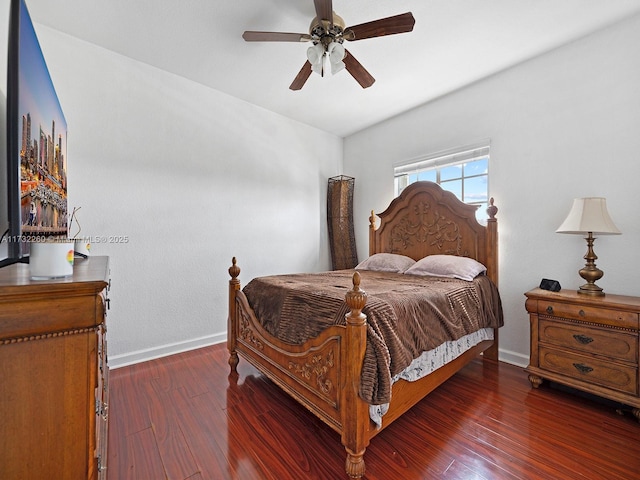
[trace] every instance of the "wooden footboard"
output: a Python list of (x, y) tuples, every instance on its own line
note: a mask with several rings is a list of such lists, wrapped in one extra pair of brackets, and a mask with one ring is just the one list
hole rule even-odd
[(366, 301), (366, 293), (359, 288), (360, 276), (356, 271), (353, 277), (353, 287), (346, 295), (345, 300), (351, 311), (346, 316), (346, 326), (333, 326), (323, 331), (319, 336), (300, 345), (287, 344), (269, 334), (260, 324), (241, 289), (239, 278), (240, 270), (234, 257), (229, 272), (231, 276), (229, 287), (228, 347), (230, 354), (229, 363), (233, 373), (236, 369), (239, 354), (324, 422), (340, 434), (347, 453), (346, 471), (352, 478), (360, 478), (364, 473), (363, 455), (371, 437), (368, 404), (359, 397), (360, 375), (366, 348), (366, 318), (362, 311)]

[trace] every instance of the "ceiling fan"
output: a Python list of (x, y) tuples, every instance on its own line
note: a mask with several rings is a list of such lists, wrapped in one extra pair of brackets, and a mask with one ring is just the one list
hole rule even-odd
[(333, 12), (332, 0), (314, 0), (316, 16), (311, 23), (308, 34), (296, 33), (252, 31), (245, 31), (243, 35), (244, 40), (250, 42), (264, 41), (279, 42), (312, 42), (312, 46), (307, 50), (307, 60), (290, 86), (290, 90), (300, 90), (314, 70), (323, 76), (325, 71), (325, 59), (329, 59), (332, 73), (336, 73), (345, 68), (364, 89), (370, 86), (376, 81), (369, 73), (342, 44), (345, 40), (353, 41), (382, 36), (408, 32), (412, 31), (416, 20), (410, 12), (353, 26), (345, 27), (344, 20)]

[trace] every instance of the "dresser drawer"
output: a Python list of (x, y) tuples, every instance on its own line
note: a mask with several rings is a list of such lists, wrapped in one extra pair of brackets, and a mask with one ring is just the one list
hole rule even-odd
[(623, 365), (598, 359), (585, 355), (558, 350), (541, 346), (539, 350), (539, 358), (540, 368), (552, 372), (593, 384), (634, 395), (638, 395), (638, 372), (637, 367)]
[(581, 352), (592, 353), (630, 362), (636, 363), (638, 356), (638, 336), (633, 334), (614, 330), (608, 330), (586, 326), (582, 326), (556, 320), (549, 320), (543, 318), (539, 319), (539, 342), (558, 346)]
[(584, 305), (578, 305), (544, 300), (540, 300), (537, 307), (538, 314), (578, 320), (598, 324), (623, 327), (638, 330), (639, 317), (637, 313)]

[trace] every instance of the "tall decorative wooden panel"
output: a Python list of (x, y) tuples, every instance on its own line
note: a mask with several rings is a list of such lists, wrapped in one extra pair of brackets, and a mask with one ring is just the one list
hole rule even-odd
[(328, 179), (327, 209), (329, 238), (333, 270), (354, 268), (358, 263), (355, 240), (353, 216), (353, 196), (355, 181), (354, 177), (342, 176), (337, 176)]

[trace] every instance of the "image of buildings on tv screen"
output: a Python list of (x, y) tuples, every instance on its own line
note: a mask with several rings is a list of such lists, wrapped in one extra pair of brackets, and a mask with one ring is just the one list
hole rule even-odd
[(68, 219), (67, 204), (67, 174), (66, 153), (67, 125), (37, 38), (27, 14), (21, 16), (19, 87), (19, 96), (18, 107), (20, 118), (19, 122), (21, 219), (23, 235), (66, 235)]

